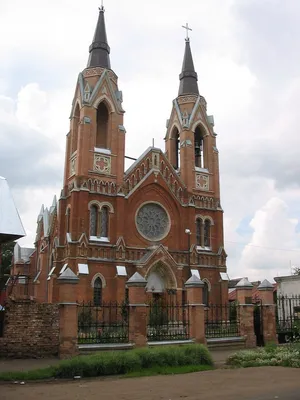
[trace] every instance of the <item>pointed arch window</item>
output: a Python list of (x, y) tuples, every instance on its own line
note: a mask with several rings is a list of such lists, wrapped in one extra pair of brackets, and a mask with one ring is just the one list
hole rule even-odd
[(72, 132), (71, 135), (71, 154), (72, 154), (77, 150), (78, 142), (78, 132), (80, 116), (80, 111), (79, 106), (77, 103), (75, 110), (73, 118)]
[(177, 128), (178, 127), (174, 127), (172, 134), (172, 158), (173, 166), (175, 169), (179, 169), (180, 167), (180, 143), (179, 132)]
[(70, 216), (71, 214), (70, 207), (68, 207), (66, 213), (66, 232), (69, 233), (70, 231)]
[(103, 287), (102, 285), (102, 281), (100, 277), (99, 277), (95, 279), (94, 286), (94, 290), (93, 295), (94, 305), (99, 306), (102, 304), (102, 291)]
[(206, 219), (204, 223), (204, 247), (206, 247), (210, 248), (211, 246), (211, 221), (208, 219)]
[(98, 107), (97, 110), (97, 122), (96, 143), (96, 147), (99, 148), (107, 148), (108, 146), (108, 125), (109, 115), (108, 110), (104, 102), (101, 102)]
[(110, 213), (114, 211), (110, 204), (91, 203), (89, 207), (90, 217), (90, 228), (89, 226), (90, 237), (92, 240), (109, 241), (109, 231)]
[(205, 168), (204, 149), (204, 140), (203, 133), (200, 128), (199, 126), (198, 126), (195, 131), (194, 140), (195, 164), (195, 166), (199, 168)]
[(197, 246), (201, 246), (202, 244), (202, 236), (203, 222), (201, 218), (198, 218), (196, 221), (196, 242)]
[(109, 210), (107, 206), (103, 206), (101, 209), (100, 220), (101, 218), (101, 229), (100, 236), (107, 239), (108, 235), (109, 215)]
[(203, 304), (207, 306), (209, 305), (209, 290), (208, 283), (204, 281), (203, 292)]
[(95, 205), (91, 205), (90, 210), (90, 236), (97, 236), (98, 224), (98, 207)]

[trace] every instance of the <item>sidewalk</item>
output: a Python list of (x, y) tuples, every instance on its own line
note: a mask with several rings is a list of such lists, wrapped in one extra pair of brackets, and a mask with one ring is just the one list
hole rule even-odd
[[(58, 364), (60, 360), (56, 358), (50, 359), (0, 359), (0, 372), (21, 371), (28, 371), (30, 370), (44, 368)], [(211, 350), (211, 353), (216, 366), (219, 367), (225, 364), (226, 359), (232, 354), (238, 350)]]

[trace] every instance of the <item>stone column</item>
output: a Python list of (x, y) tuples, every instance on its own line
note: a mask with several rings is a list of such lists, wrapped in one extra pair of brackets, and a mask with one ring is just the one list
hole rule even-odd
[(247, 278), (243, 278), (236, 286), (238, 306), (239, 310), (240, 335), (245, 338), (245, 345), (247, 348), (256, 347), (256, 337), (254, 331), (254, 306), (252, 303), (252, 293), (253, 285), (249, 282)]
[(262, 302), (263, 330), (264, 342), (265, 344), (270, 343), (278, 343), (277, 335), (276, 330), (276, 320), (275, 307), (273, 296), (273, 285), (269, 281), (265, 279), (258, 287), (260, 298)]
[(203, 290), (204, 284), (199, 278), (193, 275), (186, 281), (185, 286), (187, 290), (187, 300), (189, 307), (189, 320), (190, 338), (194, 340), (197, 343), (201, 343), (206, 344), (205, 329), (204, 311), (203, 296)]
[(129, 290), (129, 341), (135, 344), (136, 347), (142, 347), (147, 345), (147, 318), (148, 316), (147, 309), (145, 288), (148, 282), (137, 272), (127, 281), (127, 286)]
[(79, 283), (79, 279), (69, 267), (56, 279), (59, 286), (60, 324), (60, 334), (59, 357), (62, 358), (68, 358), (78, 354), (77, 336), (78, 330), (78, 306), (76, 300), (76, 290), (75, 285)]

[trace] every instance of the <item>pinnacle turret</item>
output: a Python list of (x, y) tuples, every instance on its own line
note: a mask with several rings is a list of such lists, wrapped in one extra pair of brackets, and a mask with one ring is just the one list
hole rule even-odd
[(195, 94), (199, 95), (198, 85), (197, 82), (198, 78), (194, 68), (193, 60), (191, 51), (190, 42), (189, 38), (185, 38), (185, 50), (181, 74), (179, 75), (180, 83), (178, 95)]
[(105, 11), (103, 5), (99, 9), (99, 15), (97, 24), (92, 44), (90, 45), (89, 50), (90, 53), (87, 68), (96, 67), (101, 67), (111, 69), (110, 62), (110, 56), (109, 58), (110, 48), (108, 44), (105, 25), (104, 12)]

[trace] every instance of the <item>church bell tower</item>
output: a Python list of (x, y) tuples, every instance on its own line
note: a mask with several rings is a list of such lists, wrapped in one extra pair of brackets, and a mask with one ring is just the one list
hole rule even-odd
[(67, 145), (64, 182), (66, 186), (76, 178), (95, 178), (101, 175), (103, 179), (108, 178), (118, 185), (122, 183), (124, 168), (125, 130), (123, 124), (122, 92), (118, 88), (118, 77), (111, 68), (110, 57), (110, 48), (108, 44), (105, 25), (103, 5), (99, 10), (99, 16), (93, 40), (89, 48), (89, 56), (87, 67), (79, 74), (72, 106), (70, 118), (70, 131), (67, 137)]
[(89, 205), (93, 200), (99, 204), (105, 200), (99, 198), (99, 194), (116, 196), (123, 184), (125, 143), (125, 129), (123, 123), (122, 93), (118, 87), (118, 77), (112, 69), (110, 59), (110, 49), (107, 38), (104, 15), (105, 11), (103, 5), (99, 10), (99, 15), (92, 43), (89, 48), (89, 56), (87, 66), (78, 76), (70, 117), (70, 130), (67, 136), (64, 176), (64, 187), (62, 193), (61, 221), (65, 221), (64, 233), (70, 233), (72, 240), (77, 240), (83, 232), (89, 233)]
[[(180, 84), (177, 98), (173, 100), (173, 104), (170, 118), (167, 122), (167, 130), (165, 138), (166, 146), (166, 154), (171, 163), (185, 184), (189, 193), (213, 195), (219, 201), (220, 195), (219, 182), (218, 151), (216, 145), (216, 134), (214, 131), (214, 121), (213, 116), (207, 115), (207, 104), (205, 98), (199, 93), (198, 84), (198, 76), (194, 66), (189, 36), (187, 35), (185, 42), (185, 47), (182, 70), (179, 76)], [(188, 29), (188, 25), (184, 28)]]

